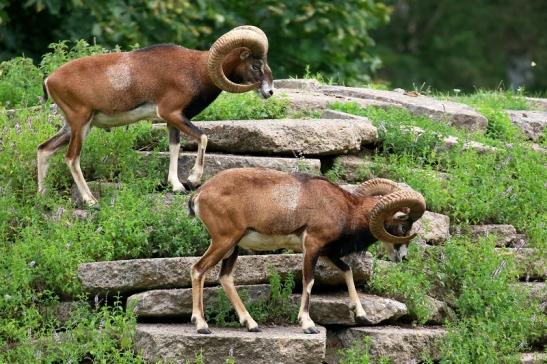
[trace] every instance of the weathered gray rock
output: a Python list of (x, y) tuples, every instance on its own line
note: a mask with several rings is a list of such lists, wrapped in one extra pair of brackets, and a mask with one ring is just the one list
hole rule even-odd
[(413, 228), (424, 241), (436, 245), (445, 242), (450, 236), (450, 220), (449, 216), (444, 215), (434, 212), (426, 211), (421, 219), (420, 219), (414, 223)]
[(368, 118), (361, 116), (335, 110), (328, 109), (323, 111), (322, 110), (321, 117), (323, 119), (342, 119), (361, 120), (365, 120), (369, 122), (371, 121)]
[(537, 142), (542, 138), (544, 134), (544, 130), (547, 125), (547, 111), (509, 110), (507, 112), (513, 124), (519, 127), (530, 140)]
[(531, 353), (525, 353), (521, 354), (520, 363), (523, 364), (543, 364), (547, 363), (547, 353), (543, 352), (533, 352)]
[(495, 236), (497, 246), (505, 246), (515, 239), (517, 236), (516, 230), (513, 225), (501, 224), (487, 224), (485, 225), (471, 225), (470, 227), (472, 236), (475, 238), (478, 238), (492, 235)]
[(315, 89), (319, 88), (321, 84), (318, 80), (314, 79), (275, 79), (274, 82), (274, 87), (277, 89), (293, 89), (306, 90)]
[[(362, 145), (371, 144), (377, 142), (377, 130), (372, 124), (362, 120), (328, 119), (269, 119), (265, 120), (213, 121), (193, 123), (208, 136), (207, 150), (211, 152), (223, 152), (237, 154), (260, 154), (320, 156), (325, 155), (337, 155), (359, 150)], [(195, 149), (195, 143), (191, 142), (182, 143), (184, 149)], [(165, 124), (156, 124), (155, 128), (163, 128)]]
[(454, 311), (449, 307), (447, 303), (428, 296), (427, 300), (430, 306), (430, 313), (426, 323), (431, 324), (443, 324), (447, 319), (456, 317)]
[(337, 350), (350, 347), (356, 342), (362, 342), (365, 337), (370, 337), (371, 341), (370, 354), (373, 359), (388, 358), (395, 364), (408, 364), (418, 362), (426, 358), (430, 358), (436, 360), (440, 360), (439, 346), (439, 342), (442, 337), (446, 335), (446, 330), (440, 327), (415, 327), (411, 328), (394, 326), (378, 326), (376, 327), (357, 327), (345, 329), (338, 332), (329, 333), (327, 340), (327, 351), (326, 362), (330, 364), (338, 363), (338, 359)]
[[(393, 321), (407, 314), (408, 310), (405, 304), (392, 299), (369, 294), (359, 293), (360, 300), (367, 315), (368, 322), (357, 322), (354, 312), (350, 307), (350, 300), (347, 291), (343, 292), (315, 294), (312, 290), (310, 305), (310, 315), (316, 324), (325, 325), (332, 325), (353, 326), (362, 324), (375, 325), (388, 320)], [(300, 303), (301, 295), (291, 295), (292, 301), (298, 304)]]
[(485, 117), (466, 105), (444, 100), (438, 100), (425, 96), (421, 96), (414, 97), (396, 92), (363, 88), (336, 86), (321, 86), (320, 89), (327, 95), (339, 95), (367, 99), (372, 99), (400, 105), (415, 114), (427, 116), (433, 119), (442, 121), (446, 120), (452, 125), (456, 127), (477, 131), (486, 130), (488, 122)]
[[(192, 288), (186, 288), (184, 289), (173, 289), (153, 290), (147, 291), (130, 296), (127, 301), (127, 307), (132, 310), (139, 317), (148, 318), (171, 317), (189, 318), (192, 313)], [(266, 284), (258, 285), (237, 286), (236, 288), (241, 295), (243, 291), (246, 291), (250, 301), (267, 300), (270, 295), (270, 286)], [(216, 286), (214, 287), (205, 287), (203, 295), (204, 299), (204, 306), (210, 307), (218, 302), (218, 297), (222, 287)]]
[[(141, 259), (86, 263), (80, 265), (78, 275), (84, 289), (89, 292), (107, 294), (138, 292), (143, 290), (173, 288), (184, 288), (191, 287), (190, 270), (199, 257), (181, 257), (175, 258)], [(290, 272), (294, 274), (296, 282), (301, 282), (302, 254), (275, 254), (273, 255), (256, 255), (240, 256), (235, 267), (234, 274), (235, 284), (244, 285), (268, 283), (270, 274), (268, 269), (273, 269), (283, 276)], [(362, 282), (371, 276), (372, 269), (372, 259), (370, 254), (353, 254), (343, 259), (352, 267), (355, 281)], [(337, 285), (345, 283), (343, 276), (337, 271), (320, 260), (316, 270), (315, 285)], [(216, 285), (219, 271), (219, 263), (206, 275), (205, 285)]]
[(145, 359), (150, 362), (162, 361), (180, 363), (186, 360), (193, 360), (196, 354), (202, 352), (204, 363), (225, 363), (226, 358), (233, 357), (238, 364), (256, 364), (291, 363), (298, 364), (305, 363), (314, 364), (321, 363), (325, 354), (326, 330), (319, 326), (320, 333), (313, 335), (303, 333), (300, 327), (262, 327), (262, 332), (248, 332), (244, 329), (222, 328), (212, 328), (213, 333), (209, 335), (197, 334), (194, 325), (150, 324), (138, 324), (135, 337), (135, 351), (142, 354)]
[[(223, 154), (206, 153), (203, 180), (207, 180), (216, 174), (224, 170), (232, 168), (259, 167), (268, 168), (286, 172), (303, 172), (316, 175), (320, 174), (320, 159), (302, 158), (261, 157)], [(184, 152), (179, 155), (178, 166), (178, 174), (181, 181), (186, 180), (195, 162), (196, 153), (188, 152)], [(156, 155), (165, 161), (166, 169), (168, 165), (169, 152), (150, 153), (152, 152), (141, 152), (142, 155), (148, 158)]]

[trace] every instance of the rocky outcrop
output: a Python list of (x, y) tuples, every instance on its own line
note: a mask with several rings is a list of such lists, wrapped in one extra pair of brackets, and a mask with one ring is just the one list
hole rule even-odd
[[(186, 288), (191, 287), (190, 269), (200, 257), (181, 257), (176, 258), (140, 259), (85, 263), (80, 265), (78, 275), (84, 289), (91, 293), (109, 294), (138, 292), (153, 289), (178, 288)], [(269, 283), (270, 269), (277, 271), (282, 276), (288, 273), (294, 274), (296, 282), (301, 282), (302, 254), (274, 254), (272, 255), (256, 255), (240, 256), (234, 269), (234, 276), (235, 284), (244, 285)], [(364, 282), (372, 273), (372, 259), (370, 254), (355, 254), (343, 259), (352, 267), (354, 278), (357, 282)], [(331, 286), (345, 283), (342, 274), (320, 260), (316, 269), (315, 284)], [(204, 283), (209, 286), (216, 285), (220, 265), (216, 265), (207, 275)]]
[(155, 362), (161, 360), (168, 362), (185, 362), (185, 360), (193, 360), (196, 354), (201, 352), (204, 363), (217, 364), (224, 364), (227, 358), (233, 358), (237, 364), (268, 364), (275, 363), (298, 364), (314, 364), (321, 363), (325, 354), (325, 347), (326, 329), (319, 327), (320, 333), (313, 335), (303, 333), (301, 327), (262, 327), (262, 332), (248, 332), (244, 329), (211, 328), (213, 335), (197, 334), (194, 325), (154, 324), (138, 324), (136, 329), (135, 342), (135, 351), (141, 353), (148, 362)]
[(509, 110), (507, 112), (513, 124), (519, 127), (528, 138), (536, 142), (540, 141), (543, 137), (545, 128), (547, 125), (547, 111)]

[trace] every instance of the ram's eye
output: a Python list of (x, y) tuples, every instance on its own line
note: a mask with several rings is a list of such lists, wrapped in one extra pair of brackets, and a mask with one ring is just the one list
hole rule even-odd
[(258, 71), (260, 70), (260, 66), (253, 64), (252, 67), (253, 70)]

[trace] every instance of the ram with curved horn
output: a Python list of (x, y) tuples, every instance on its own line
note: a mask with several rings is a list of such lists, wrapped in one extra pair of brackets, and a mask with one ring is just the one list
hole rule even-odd
[(129, 52), (119, 52), (84, 57), (65, 64), (48, 76), (44, 82), (45, 97), (50, 97), (59, 107), (65, 119), (65, 125), (52, 137), (39, 146), (37, 156), (39, 193), (44, 193), (49, 158), (57, 151), (68, 144), (65, 160), (84, 201), (92, 206), (97, 202), (90, 191), (81, 171), (79, 162), (82, 145), (91, 127), (108, 128), (130, 124), (144, 119), (159, 118), (166, 122), (168, 129), (170, 158), (168, 180), (175, 192), (186, 190), (177, 175), (177, 165), (180, 146), (180, 131), (197, 142), (198, 150), (195, 164), (187, 181), (189, 186), (198, 185), (202, 178), (207, 137), (189, 121), (215, 100), (222, 90), (235, 93), (239, 93), (256, 90), (262, 98), (269, 98), (273, 93), (273, 77), (267, 62), (268, 40), (263, 31), (253, 26), (240, 26), (221, 36), (208, 51), (191, 50), (175, 45), (157, 45)]
[(243, 168), (223, 171), (205, 183), (189, 201), (190, 213), (198, 216), (207, 228), (212, 240), (208, 250), (192, 268), (193, 320), (199, 333), (210, 333), (203, 314), (203, 282), (207, 271), (222, 260), (219, 280), (235, 308), (241, 323), (250, 331), (258, 331), (258, 326), (245, 308), (234, 287), (232, 273), (240, 247), (256, 251), (269, 251), (284, 248), (303, 253), (303, 287), (302, 298), (298, 318), (305, 333), (318, 333), (309, 315), (310, 295), (314, 280), (314, 269), (319, 258), (325, 259), (344, 274), (352, 306), (358, 319), (366, 321), (366, 315), (356, 291), (351, 269), (341, 258), (351, 253), (363, 251), (379, 240), (390, 245), (394, 250), (389, 255), (392, 260), (399, 261), (404, 257), (403, 250), (414, 236), (410, 234), (413, 223), (422, 216), (426, 208), (425, 201), (421, 194), (409, 189), (400, 189), (395, 182), (384, 179), (372, 179), (360, 185), (355, 192), (351, 193), (323, 178), (298, 173), (290, 174), (261, 168)]

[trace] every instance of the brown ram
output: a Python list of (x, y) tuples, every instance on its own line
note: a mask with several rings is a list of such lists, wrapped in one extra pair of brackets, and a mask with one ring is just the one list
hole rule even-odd
[(356, 291), (351, 268), (339, 258), (348, 254), (365, 250), (377, 240), (387, 243), (392, 261), (400, 261), (407, 244), (415, 235), (409, 235), (413, 223), (425, 212), (425, 202), (421, 194), (411, 190), (401, 190), (394, 181), (382, 179), (374, 179), (361, 184), (355, 193), (348, 192), (324, 178), (295, 173), (291, 174), (260, 168), (230, 169), (218, 174), (203, 185), (189, 202), (190, 212), (198, 216), (205, 225), (212, 239), (209, 248), (192, 269), (193, 320), (199, 333), (210, 333), (203, 314), (203, 283), (206, 272), (222, 259), (222, 265), (219, 280), (235, 308), (241, 323), (250, 331), (258, 331), (258, 326), (245, 308), (234, 287), (232, 272), (240, 247), (261, 251), (284, 248), (303, 253), (303, 293), (298, 317), (305, 333), (318, 333), (309, 315), (309, 299), (314, 280), (314, 268), (319, 257), (326, 259), (344, 274), (352, 305), (358, 319), (367, 319)]
[(38, 191), (43, 194), (45, 190), (44, 181), (47, 173), (49, 157), (68, 143), (65, 160), (84, 201), (93, 206), (97, 202), (90, 191), (81, 171), (79, 161), (83, 142), (91, 127), (107, 128), (134, 123), (142, 119), (159, 118), (164, 120), (168, 125), (170, 158), (168, 180), (176, 192), (185, 190), (177, 175), (178, 154), (180, 147), (180, 131), (189, 136), (199, 144), (196, 161), (188, 180), (189, 185), (199, 184), (202, 176), (207, 137), (189, 121), (215, 100), (222, 90), (237, 93), (257, 90), (264, 99), (273, 95), (273, 81), (271, 71), (267, 63), (268, 41), (266, 35), (258, 28), (251, 26), (240, 26), (225, 34), (214, 43), (209, 51), (196, 51), (173, 45), (157, 45), (129, 52), (120, 52), (90, 56), (72, 61), (62, 66), (43, 81), (45, 91), (61, 109), (65, 119), (65, 125), (52, 137), (39, 146), (37, 155), (38, 175)]

